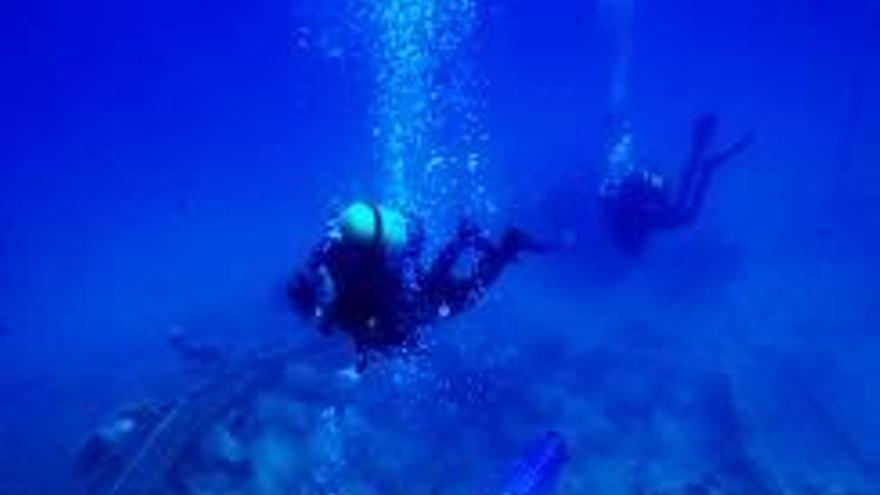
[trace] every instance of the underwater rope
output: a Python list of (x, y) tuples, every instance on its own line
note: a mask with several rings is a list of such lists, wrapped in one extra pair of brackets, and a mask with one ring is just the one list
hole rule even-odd
[(210, 422), (220, 417), (237, 404), (247, 400), (280, 377), (286, 366), (294, 357), (314, 353), (313, 349), (285, 345), (276, 350), (259, 351), (227, 365), (216, 375), (182, 399), (177, 404), (152, 431), (135, 454), (128, 460), (124, 469), (109, 487), (100, 491), (100, 495), (156, 495), (168, 483), (170, 474), (194, 440)]
[(550, 431), (529, 445), (513, 465), (510, 471), (499, 487), (486, 491), (484, 495), (544, 495), (552, 489), (569, 457), (568, 447), (560, 434)]

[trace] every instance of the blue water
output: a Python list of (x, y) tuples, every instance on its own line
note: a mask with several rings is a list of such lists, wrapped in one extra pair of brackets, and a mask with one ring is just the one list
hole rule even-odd
[[(235, 348), (286, 338), (315, 341), (348, 357), (341, 339), (323, 340), (289, 312), (282, 293), (286, 278), (320, 237), (327, 216), (350, 199), (366, 197), (418, 206), (441, 238), (460, 214), (469, 213), (496, 231), (512, 222), (567, 246), (561, 253), (526, 259), (511, 269), (478, 308), (435, 329), (427, 356), (379, 364), (350, 389), (338, 393), (323, 382), (334, 370), (305, 368), (293, 392), (268, 394), (247, 410), (260, 419), (242, 447), (255, 466), (255, 477), (235, 489), (222, 486), (196, 493), (474, 494), (498, 476), (523, 447), (549, 429), (561, 432), (571, 456), (552, 491), (561, 494), (880, 494), (880, 406), (875, 384), (880, 372), (877, 253), (880, 248), (880, 5), (866, 1), (634, 0), (627, 99), (640, 161), (674, 175), (687, 149), (691, 121), (699, 112), (718, 112), (723, 141), (754, 128), (759, 141), (745, 155), (719, 172), (697, 226), (655, 238), (643, 259), (619, 256), (597, 216), (595, 194), (607, 134), (603, 124), (617, 55), (596, 1), (508, 2), (497, 0), (315, 0), (205, 4), (162, 0), (145, 3), (87, 1), (41, 2), (10, 8), (4, 24), (0, 184), (0, 494), (77, 493), (72, 461), (82, 440), (124, 403), (178, 398), (206, 373), (185, 368), (166, 342), (170, 329)], [(301, 399), (296, 389), (312, 385), (332, 397)]]

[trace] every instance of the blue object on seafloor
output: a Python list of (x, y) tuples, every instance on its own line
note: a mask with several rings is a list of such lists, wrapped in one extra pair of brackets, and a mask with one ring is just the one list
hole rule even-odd
[(511, 470), (503, 480), (502, 484), (492, 491), (490, 495), (545, 495), (551, 491), (569, 457), (566, 443), (560, 434), (551, 431), (529, 445), (513, 465)]

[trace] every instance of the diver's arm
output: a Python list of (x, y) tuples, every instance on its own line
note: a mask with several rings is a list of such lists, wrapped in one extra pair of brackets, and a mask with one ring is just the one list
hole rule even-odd
[(335, 250), (338, 249), (338, 239), (331, 234), (327, 234), (317, 246), (315, 246), (309, 256), (305, 269), (312, 273), (316, 273), (325, 266)]
[(287, 295), (293, 309), (302, 316), (308, 319), (317, 319), (323, 327), (329, 328), (332, 324), (332, 320), (328, 295), (328, 286), (333, 286), (326, 268), (327, 262), (334, 254), (339, 245), (329, 235), (324, 241), (313, 249), (305, 266), (295, 273), (288, 282)]
[(301, 273), (297, 274), (288, 285), (288, 297), (294, 310), (302, 317), (317, 324), (319, 331), (324, 334), (330, 334), (336, 322), (336, 317), (332, 303), (326, 295), (328, 282), (322, 273), (318, 272), (314, 277)]

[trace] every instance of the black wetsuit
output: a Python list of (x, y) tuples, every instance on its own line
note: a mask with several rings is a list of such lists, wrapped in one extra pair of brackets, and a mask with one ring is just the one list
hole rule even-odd
[[(453, 316), (467, 309), (480, 300), (486, 289), (496, 281), (505, 268), (524, 250), (539, 251), (540, 247), (521, 231), (511, 228), (497, 245), (469, 224), (463, 223), (453, 240), (446, 245), (427, 268), (421, 263), (424, 234), (417, 226), (403, 252), (393, 253), (379, 245), (361, 246), (349, 244), (338, 236), (330, 236), (313, 252), (307, 267), (296, 275), (288, 286), (288, 297), (296, 311), (306, 314), (313, 312), (322, 331), (339, 328), (351, 337), (358, 352), (365, 357), (367, 352), (392, 349), (416, 342), (419, 329), (443, 317)], [(476, 259), (471, 272), (461, 275), (456, 273), (457, 262), (465, 252), (474, 252)], [(321, 284), (332, 286), (332, 295), (326, 302), (314, 295)]]
[(320, 327), (327, 332), (333, 327), (338, 327), (351, 334), (358, 349), (383, 347), (399, 345), (406, 341), (413, 316), (412, 311), (411, 292), (404, 267), (405, 257), (395, 257), (380, 247), (370, 247), (352, 246), (339, 239), (332, 238), (325, 241), (323, 246), (313, 253), (311, 265), (313, 269), (325, 270), (332, 285), (332, 301), (321, 306)]
[(668, 230), (680, 228), (694, 223), (701, 211), (710, 182), (718, 166), (744, 151), (754, 141), (754, 135), (749, 133), (732, 145), (721, 152), (710, 154), (708, 149), (716, 135), (718, 123), (715, 115), (700, 116), (695, 122), (690, 153), (684, 168), (676, 196), (672, 198), (661, 177), (645, 170), (634, 170), (611, 189), (613, 193), (602, 195), (603, 211), (618, 245), (626, 254), (637, 255), (643, 251), (652, 232), (658, 230)]

